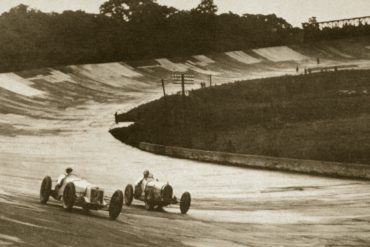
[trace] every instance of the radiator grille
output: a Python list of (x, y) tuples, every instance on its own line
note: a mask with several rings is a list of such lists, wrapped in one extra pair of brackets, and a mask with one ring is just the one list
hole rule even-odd
[(162, 196), (164, 200), (170, 200), (172, 199), (173, 191), (172, 187), (170, 185), (166, 185), (166, 187), (165, 185), (162, 191)]
[(96, 189), (91, 189), (91, 197), (90, 199), (91, 203), (98, 203), (102, 204), (103, 200), (103, 196), (104, 192), (102, 190)]

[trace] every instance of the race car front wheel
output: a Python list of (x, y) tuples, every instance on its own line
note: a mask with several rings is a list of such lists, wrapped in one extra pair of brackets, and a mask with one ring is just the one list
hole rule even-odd
[(191, 203), (191, 196), (189, 192), (186, 192), (182, 194), (180, 201), (180, 210), (182, 214), (186, 214), (188, 211), (190, 207)]
[(75, 188), (74, 184), (71, 182), (69, 182), (65, 187), (63, 193), (63, 205), (64, 209), (69, 210), (71, 210), (73, 207), (76, 199)]
[(114, 220), (118, 217), (121, 212), (123, 204), (123, 192), (120, 190), (116, 190), (112, 196), (110, 201), (109, 208), (109, 215), (112, 220)]
[(48, 176), (46, 176), (43, 180), (41, 185), (40, 192), (40, 201), (42, 204), (46, 204), (50, 196), (51, 192), (52, 185), (52, 181), (50, 177)]

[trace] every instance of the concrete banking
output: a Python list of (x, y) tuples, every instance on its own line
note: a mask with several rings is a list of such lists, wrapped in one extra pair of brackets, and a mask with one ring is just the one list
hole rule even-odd
[(255, 168), (286, 171), (327, 176), (370, 180), (370, 165), (344, 163), (309, 160), (293, 159), (273, 157), (253, 155), (228, 153), (193, 149), (177, 147), (167, 146), (141, 142), (139, 145), (139, 149), (161, 155), (165, 155), (178, 158), (182, 158), (200, 161), (217, 163), (226, 165), (230, 165), (248, 168)]

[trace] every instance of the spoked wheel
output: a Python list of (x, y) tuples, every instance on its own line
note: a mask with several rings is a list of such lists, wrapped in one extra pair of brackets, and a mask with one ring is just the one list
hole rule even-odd
[(43, 180), (41, 185), (40, 192), (40, 201), (42, 204), (46, 204), (50, 196), (51, 192), (52, 185), (52, 181), (50, 177), (48, 176), (46, 176)]
[(63, 193), (63, 208), (67, 210), (71, 210), (73, 208), (76, 198), (75, 191), (75, 187), (73, 183), (71, 182), (69, 182), (65, 187)]
[(133, 186), (130, 184), (128, 184), (125, 189), (124, 201), (125, 205), (130, 206), (133, 200), (134, 191), (133, 190)]
[(186, 192), (182, 194), (180, 201), (180, 210), (182, 214), (186, 214), (188, 211), (190, 207), (191, 203), (191, 196), (189, 192)]
[(153, 210), (154, 206), (153, 198), (152, 193), (147, 193), (149, 194), (146, 194), (144, 202), (145, 202), (145, 208), (148, 210)]
[(124, 198), (123, 193), (121, 190), (116, 190), (112, 196), (110, 201), (109, 210), (109, 215), (112, 220), (114, 220), (118, 217), (121, 212)]

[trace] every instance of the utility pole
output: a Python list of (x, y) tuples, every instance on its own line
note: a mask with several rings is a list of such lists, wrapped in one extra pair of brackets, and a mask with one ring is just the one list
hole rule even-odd
[(211, 88), (212, 85), (212, 75), (209, 75), (209, 84)]
[(176, 74), (172, 76), (172, 80), (175, 81), (174, 84), (181, 84), (182, 92), (182, 96), (185, 97), (185, 84), (194, 84), (193, 81), (194, 76), (192, 75), (182, 74), (180, 75)]
[(168, 125), (169, 127), (168, 118), (169, 117), (168, 115), (166, 91), (165, 90), (165, 83), (164, 85), (165, 80), (163, 79), (161, 79), (161, 82), (163, 91), (163, 95), (164, 111), (162, 117), (163, 122), (161, 124), (161, 128), (163, 128), (163, 132), (162, 139), (163, 137), (163, 142), (166, 142), (166, 139), (168, 135)]
[(173, 80), (175, 81), (174, 84), (181, 84), (182, 96), (182, 114), (183, 119), (182, 130), (184, 141), (190, 144), (191, 147), (191, 141), (191, 130), (187, 128), (187, 112), (186, 99), (185, 88), (185, 84), (194, 84), (193, 81), (193, 75), (189, 75), (183, 74), (180, 75), (176, 74), (172, 76)]
[(164, 99), (166, 96), (165, 87), (164, 83), (164, 79), (161, 79), (161, 80), (163, 91)]
[(167, 104), (166, 93), (165, 88), (164, 79), (161, 79), (161, 81), (163, 92), (164, 105), (165, 109), (165, 113), (167, 114)]
[(183, 102), (185, 99), (185, 75), (183, 74), (181, 74), (181, 82), (182, 90)]
[(193, 76), (191, 75), (182, 74), (180, 75), (173, 75), (173, 80), (177, 82), (174, 82), (174, 84), (181, 84), (182, 92), (182, 104), (183, 110), (185, 113), (186, 103), (185, 86), (185, 84), (194, 84), (193, 81)]
[(166, 97), (165, 84), (164, 85), (165, 80), (163, 79), (161, 79), (161, 81), (163, 92), (164, 105), (166, 113), (167, 113), (167, 101)]

